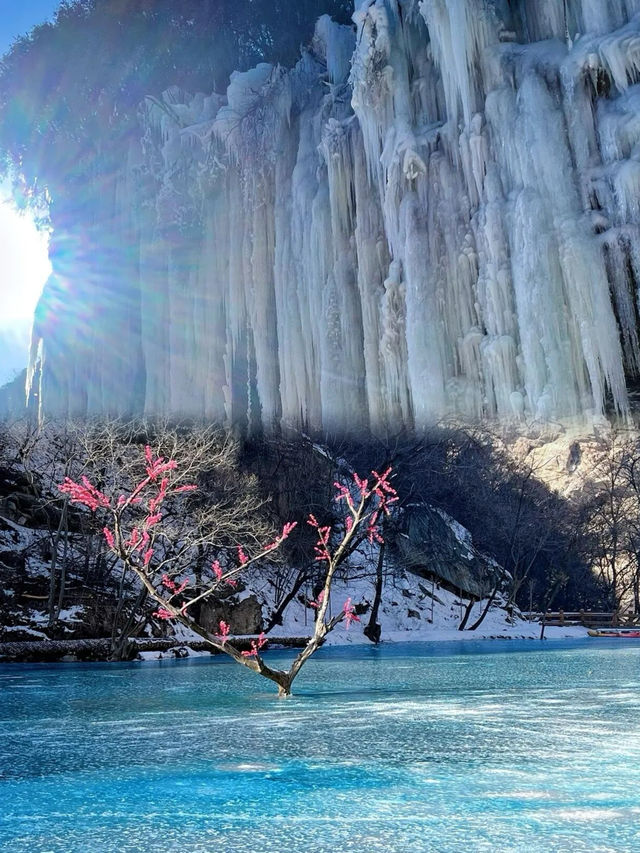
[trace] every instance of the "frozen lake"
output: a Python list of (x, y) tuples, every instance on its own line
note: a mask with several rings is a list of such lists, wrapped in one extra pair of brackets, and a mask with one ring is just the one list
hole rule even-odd
[[(277, 700), (269, 684), (222, 658), (135, 664), (0, 665), (0, 717), (3, 738), (0, 753), (0, 849), (17, 853), (82, 853), (179, 851), (183, 853), (326, 853), (331, 850), (371, 853), (505, 851), (640, 851), (640, 641), (580, 640), (445, 643), (323, 649), (301, 672), (293, 699)], [(271, 662), (288, 653), (272, 652)]]

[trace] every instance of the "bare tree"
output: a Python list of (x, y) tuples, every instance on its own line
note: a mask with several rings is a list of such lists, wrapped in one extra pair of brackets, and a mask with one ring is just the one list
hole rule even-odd
[[(78, 440), (81, 446), (82, 465), (76, 468), (71, 479), (86, 477), (101, 490), (127, 495), (144, 476), (145, 468), (142, 451), (147, 441), (152, 441), (157, 453), (173, 460), (177, 465), (176, 488), (185, 483), (197, 484), (198, 488), (187, 500), (165, 503), (163, 510), (163, 535), (155, 544), (159, 565), (170, 566), (178, 573), (186, 569), (193, 572), (196, 590), (202, 583), (202, 567), (240, 540), (255, 548), (276, 530), (269, 517), (268, 498), (262, 495), (256, 475), (243, 473), (240, 466), (241, 445), (237, 439), (221, 429), (209, 426), (174, 426), (164, 422), (129, 424), (102, 422), (78, 428)], [(108, 548), (105, 555), (114, 572), (119, 566), (118, 594), (112, 629), (112, 657), (118, 659), (128, 656), (130, 638), (137, 635), (147, 624), (148, 616), (143, 606), (148, 595), (129, 565), (118, 560)], [(93, 535), (98, 534), (99, 549), (105, 548), (102, 532), (93, 524)]]
[(313, 634), (287, 671), (274, 669), (265, 662), (259, 652), (267, 642), (263, 633), (252, 644), (250, 650), (238, 651), (229, 639), (229, 626), (220, 621), (218, 634), (213, 634), (192, 617), (196, 606), (213, 595), (224, 585), (234, 584), (238, 576), (279, 548), (295, 526), (295, 522), (286, 524), (278, 537), (249, 557), (242, 545), (237, 545), (237, 558), (232, 561), (228, 554), (213, 561), (208, 577), (201, 576), (199, 585), (189, 576), (179, 580), (186, 567), (182, 559), (190, 553), (190, 544), (173, 541), (169, 533), (171, 519), (184, 510), (184, 503), (193, 499), (198, 486), (188, 482), (185, 472), (180, 470), (177, 460), (158, 455), (147, 445), (144, 452), (143, 472), (130, 490), (122, 494), (112, 491), (109, 496), (84, 477), (80, 483), (67, 478), (60, 488), (72, 503), (83, 505), (93, 512), (100, 511), (109, 522), (103, 530), (109, 549), (119, 559), (125, 570), (133, 572), (150, 598), (159, 605), (154, 615), (159, 618), (176, 621), (193, 630), (213, 647), (227, 654), (237, 662), (277, 684), (279, 696), (289, 696), (293, 682), (302, 667), (321, 645), (326, 635), (341, 621), (360, 621), (348, 598), (339, 614), (330, 617), (328, 611), (332, 582), (339, 567), (366, 538), (382, 543), (379, 527), (381, 518), (398, 498), (388, 479), (390, 468), (382, 474), (372, 472), (372, 479), (364, 480), (354, 475), (353, 487), (337, 484), (337, 499), (345, 503), (344, 523), (337, 533), (311, 515), (307, 523), (317, 531), (316, 559), (324, 571), (322, 588), (314, 603), (317, 611)]
[(617, 619), (630, 605), (636, 615), (640, 612), (639, 563), (640, 530), (638, 520), (640, 509), (640, 446), (637, 441), (624, 434), (613, 433), (610, 438), (600, 441), (600, 457), (584, 486), (582, 498), (582, 521), (585, 532), (585, 542), (591, 563), (597, 570), (602, 581), (610, 587)]

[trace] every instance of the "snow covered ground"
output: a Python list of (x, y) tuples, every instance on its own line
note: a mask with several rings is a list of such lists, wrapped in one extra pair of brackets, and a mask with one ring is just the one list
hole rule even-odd
[[(516, 617), (512, 625), (508, 620), (506, 611), (497, 602), (493, 605), (479, 628), (474, 631), (458, 629), (467, 604), (467, 600), (427, 580), (408, 573), (401, 573), (399, 577), (387, 579), (378, 618), (382, 630), (381, 641), (386, 642), (469, 640), (488, 638), (539, 638), (541, 625)], [(272, 640), (279, 636), (304, 636), (313, 630), (313, 614), (297, 600), (287, 608), (283, 625), (273, 630), (269, 635)], [(339, 581), (335, 583), (331, 600), (333, 612), (339, 610), (348, 596), (355, 606), (362, 601), (372, 601), (374, 592), (372, 580), (368, 578), (345, 583)], [(361, 630), (368, 620), (368, 612), (361, 616), (362, 624), (354, 624), (347, 630), (342, 622), (327, 638), (326, 643), (333, 645), (371, 643)], [(569, 626), (564, 628), (546, 627), (545, 634), (548, 638), (586, 636), (586, 628)], [(467, 625), (472, 625), (484, 608), (486, 602), (479, 602), (473, 606)]]
[[(381, 639), (383, 643), (406, 642), (433, 642), (490, 639), (539, 639), (541, 627), (539, 623), (526, 621), (516, 613), (511, 623), (499, 599), (491, 607), (480, 627), (474, 631), (458, 629), (468, 601), (433, 582), (408, 572), (396, 571), (393, 576), (385, 578), (382, 601), (378, 617), (382, 630)], [(275, 628), (268, 635), (272, 645), (276, 645), (278, 637), (307, 637), (313, 631), (313, 610), (296, 598), (285, 611), (282, 625)], [(331, 598), (331, 610), (334, 614), (341, 609), (346, 599), (350, 597), (354, 606), (373, 601), (374, 587), (372, 577), (335, 580)], [(326, 645), (371, 644), (362, 631), (370, 616), (368, 611), (361, 615), (361, 623), (352, 624), (347, 630), (343, 621), (327, 636)], [(581, 626), (545, 627), (545, 637), (549, 639), (587, 637), (587, 629)], [(190, 641), (202, 639), (182, 626), (175, 625), (175, 635), (187, 648)], [(472, 625), (487, 604), (483, 602), (475, 603), (467, 624)], [(172, 653), (144, 652), (139, 656), (144, 660), (156, 660), (163, 657), (173, 657)], [(205, 655), (209, 653), (189, 650), (189, 655)]]

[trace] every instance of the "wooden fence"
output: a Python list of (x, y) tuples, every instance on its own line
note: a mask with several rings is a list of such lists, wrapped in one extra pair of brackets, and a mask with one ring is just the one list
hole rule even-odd
[(547, 625), (552, 626), (584, 626), (589, 628), (602, 627), (610, 627), (616, 625), (625, 623), (627, 621), (616, 617), (616, 612), (606, 612), (580, 611), (574, 612), (559, 610), (560, 611), (547, 612), (545, 619), (545, 614), (540, 612), (523, 612), (522, 616), (530, 621), (542, 622), (544, 620)]

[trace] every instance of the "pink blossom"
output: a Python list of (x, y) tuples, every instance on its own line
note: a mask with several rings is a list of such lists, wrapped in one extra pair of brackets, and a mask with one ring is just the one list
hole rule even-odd
[(367, 530), (367, 536), (370, 543), (376, 541), (383, 545), (383, 539), (378, 530), (378, 519), (380, 510), (376, 509), (369, 518)]
[(264, 634), (265, 633), (261, 633), (257, 639), (252, 641), (250, 650), (242, 651), (241, 655), (246, 658), (257, 657), (260, 649), (268, 642)]
[(143, 558), (143, 567), (146, 568), (148, 567), (150, 562), (153, 557), (154, 552), (152, 548), (146, 551)]
[(362, 498), (367, 498), (370, 493), (368, 490), (368, 483), (367, 479), (361, 479), (355, 471), (352, 476), (357, 487), (360, 492)]
[(154, 459), (153, 453), (150, 447), (146, 445), (145, 450), (145, 458), (147, 463), (146, 468), (147, 475), (150, 480), (156, 480), (159, 475), (169, 470), (175, 469), (178, 463), (174, 460), (165, 461), (163, 457), (159, 456)]
[(153, 613), (154, 616), (160, 619), (169, 620), (174, 618), (174, 614), (170, 611), (163, 607), (159, 607), (158, 610)]
[(169, 483), (168, 478), (163, 477), (160, 484), (157, 496), (149, 501), (149, 514), (155, 514), (160, 504), (164, 501)]
[(361, 621), (358, 615), (356, 614), (354, 609), (351, 605), (351, 598), (349, 597), (345, 602), (343, 606), (343, 611), (345, 618), (347, 631), (351, 623), (352, 622), (359, 622)]
[(280, 541), (284, 541), (290, 534), (297, 525), (297, 522), (291, 522), (285, 523), (280, 537)]
[(106, 527), (102, 530), (109, 548), (114, 549), (115, 545), (114, 535), (109, 528)]
[(65, 477), (63, 484), (58, 486), (59, 490), (64, 493), (69, 495), (71, 503), (79, 503), (88, 507), (91, 511), (95, 512), (99, 507), (106, 508), (110, 506), (110, 502), (109, 498), (92, 485), (86, 476), (82, 476), (82, 485), (75, 482), (68, 477)]
[(283, 527), (281, 534), (271, 543), (265, 546), (264, 549), (266, 551), (270, 551), (275, 549), (279, 547), (288, 537), (292, 531), (297, 525), (297, 522), (287, 522)]
[(318, 610), (324, 600), (325, 594), (324, 588), (317, 597), (315, 601), (310, 601), (309, 606)]
[(317, 527), (318, 539), (314, 549), (316, 554), (315, 559), (317, 561), (325, 561), (330, 562), (331, 556), (329, 549), (329, 541), (331, 530), (331, 526)]
[(183, 580), (180, 584), (176, 584), (167, 574), (163, 574), (161, 582), (163, 586), (172, 592), (174, 596), (179, 594), (190, 584), (188, 579)]
[(241, 565), (246, 565), (249, 561), (249, 559), (241, 546), (238, 546), (237, 551), (238, 555), (238, 559)]
[(212, 569), (214, 574), (217, 581), (218, 582), (225, 580), (227, 584), (235, 588), (238, 583), (230, 578), (224, 578), (222, 568), (217, 560), (212, 563)]
[(220, 641), (223, 645), (226, 641), (229, 635), (230, 630), (229, 626), (226, 622), (221, 620), (219, 623), (219, 634), (215, 635)]
[(197, 485), (183, 485), (174, 489), (174, 494), (178, 494), (191, 491), (197, 490)]
[(351, 511), (355, 511), (355, 507), (353, 501), (352, 495), (347, 487), (335, 481), (334, 486), (336, 488), (337, 492), (335, 499), (336, 501), (345, 500), (348, 506)]
[(383, 474), (378, 474), (375, 470), (371, 471), (376, 480), (372, 490), (374, 494), (378, 497), (379, 503), (379, 508), (388, 515), (389, 513), (389, 504), (398, 501), (398, 496), (396, 491), (387, 480), (393, 468), (389, 467)]

